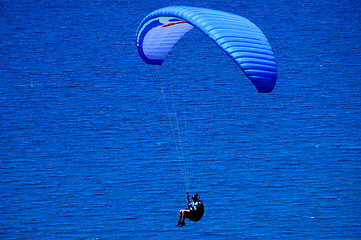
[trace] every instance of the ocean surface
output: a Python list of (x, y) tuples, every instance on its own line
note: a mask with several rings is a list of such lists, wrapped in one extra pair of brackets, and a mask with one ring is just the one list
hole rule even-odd
[[(0, 8), (0, 239), (242, 239), (361, 239), (361, 18), (361, 4), (360, 0), (252, 1), (200, 1), (182, 0), (176, 1), (32, 0), (1, 0)], [(242, 72), (227, 55), (200, 31), (193, 29), (176, 45), (162, 66), (147, 66), (138, 55), (135, 43), (136, 30), (142, 19), (153, 10), (170, 5), (186, 5), (212, 8), (238, 14), (254, 22), (267, 36), (275, 53), (279, 72), (276, 88), (269, 94), (259, 94)], [(203, 219), (197, 223), (189, 222), (182, 228), (176, 227), (179, 209), (186, 207), (186, 189), (191, 194), (198, 192), (206, 207)]]

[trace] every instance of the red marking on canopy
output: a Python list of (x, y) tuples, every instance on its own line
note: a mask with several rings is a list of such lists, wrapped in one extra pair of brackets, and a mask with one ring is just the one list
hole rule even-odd
[(167, 27), (179, 24), (184, 23), (186, 22), (174, 22), (176, 23), (171, 23), (161, 26), (163, 27)]

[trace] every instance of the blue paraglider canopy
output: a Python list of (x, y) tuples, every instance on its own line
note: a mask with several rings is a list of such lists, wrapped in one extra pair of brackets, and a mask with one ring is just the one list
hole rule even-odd
[(261, 30), (254, 24), (250, 21), (240, 16), (222, 11), (196, 7), (180, 6), (171, 6), (156, 10), (144, 18), (137, 30), (137, 44), (138, 52), (141, 57), (146, 63), (151, 64), (161, 65), (172, 48), (180, 38), (194, 27), (200, 30), (212, 39), (243, 71), (260, 93), (267, 93), (273, 91), (277, 77), (277, 67), (272, 49), (267, 39)]

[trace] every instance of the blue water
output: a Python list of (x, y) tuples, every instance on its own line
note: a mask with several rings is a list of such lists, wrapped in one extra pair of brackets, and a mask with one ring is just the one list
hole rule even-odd
[[(295, 1), (157, 1), (29, 1), (3, 0), (0, 4), (0, 162), (0, 239), (7, 239), (200, 239), (361, 239), (361, 124), (360, 72), (361, 68), (361, 3), (355, 0)], [(208, 7), (238, 14), (251, 20), (262, 29), (273, 47), (279, 68), (279, 77), (275, 90), (270, 94), (259, 94), (235, 64), (203, 34), (194, 29), (178, 43), (162, 67), (146, 66), (136, 53), (135, 32), (141, 20), (154, 9), (170, 5), (186, 5)], [(191, 193), (198, 191), (207, 209), (203, 219), (196, 223), (189, 222), (182, 228), (175, 227), (178, 209), (185, 207), (185, 176), (189, 178)], [(177, 161), (177, 145), (172, 136), (172, 129), (182, 137), (188, 161)], [(161, 88), (170, 106), (169, 114), (165, 110)], [(175, 127), (175, 115), (179, 121), (180, 130)], [(168, 115), (172, 125), (166, 120)]]

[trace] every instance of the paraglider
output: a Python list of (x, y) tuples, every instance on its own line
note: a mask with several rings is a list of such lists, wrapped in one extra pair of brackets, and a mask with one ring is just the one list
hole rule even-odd
[(176, 226), (177, 226), (181, 227), (185, 225), (185, 220), (186, 218), (190, 220), (195, 222), (199, 221), (202, 217), (204, 213), (204, 206), (201, 200), (200, 201), (200, 197), (197, 193), (191, 197), (193, 202), (190, 201), (188, 193), (186, 197), (188, 206), (187, 209), (180, 210), (179, 214), (179, 218), (178, 222)]
[(195, 27), (211, 38), (243, 71), (260, 93), (270, 93), (274, 88), (277, 77), (277, 67), (272, 49), (267, 39), (260, 29), (250, 21), (240, 16), (222, 11), (196, 7), (180, 6), (171, 6), (159, 9), (151, 13), (143, 19), (137, 31), (137, 44), (138, 52), (143, 61), (149, 64), (161, 65), (172, 48), (182, 36)]
[[(259, 93), (271, 93), (275, 86), (277, 77), (277, 67), (272, 49), (266, 37), (260, 29), (253, 23), (247, 19), (237, 15), (221, 11), (204, 8), (184, 6), (170, 6), (156, 10), (145, 17), (141, 22), (137, 30), (136, 42), (139, 55), (145, 63), (155, 65), (162, 65), (168, 54), (176, 43), (188, 32), (194, 28), (198, 29), (205, 34), (235, 62), (253, 84)], [(192, 221), (198, 221), (202, 218), (204, 211), (204, 206), (197, 194), (192, 197), (193, 202), (189, 201), (188, 193), (187, 194), (188, 209), (180, 210), (178, 226), (184, 226), (186, 217)], [(188, 185), (186, 186), (186, 192), (188, 192)]]

